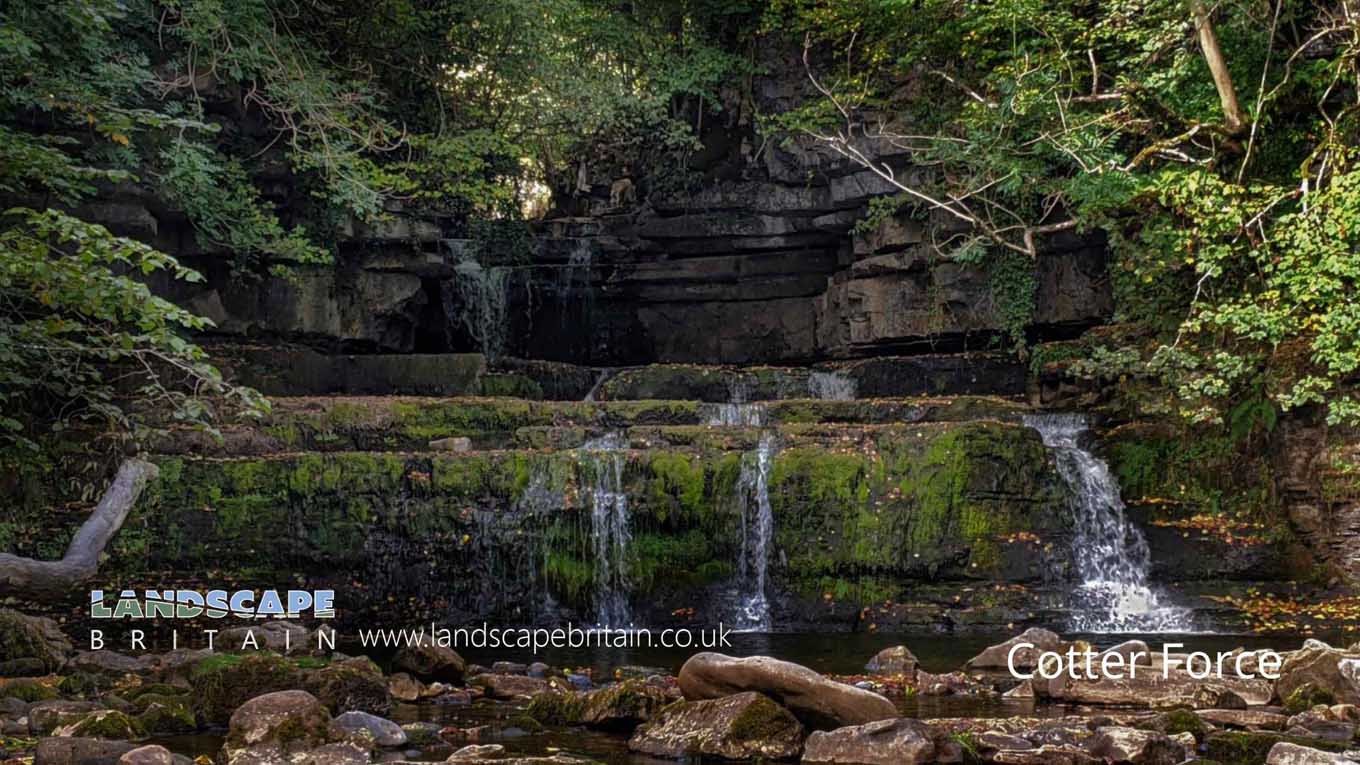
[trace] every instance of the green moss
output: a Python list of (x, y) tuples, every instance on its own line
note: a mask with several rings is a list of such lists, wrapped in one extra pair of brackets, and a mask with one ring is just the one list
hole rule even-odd
[(522, 375), (501, 373), (489, 373), (482, 376), (481, 381), (481, 395), (491, 397), (506, 397), (529, 400), (541, 400), (544, 396), (544, 392), (539, 383), (528, 377)]
[(138, 721), (117, 710), (101, 710), (88, 715), (72, 725), (69, 735), (77, 737), (87, 737), (126, 741), (144, 738), (147, 732)]
[(577, 607), (589, 605), (594, 587), (594, 567), (588, 562), (577, 558), (565, 552), (554, 550), (548, 553), (545, 561), (544, 572), (545, 579), (551, 591), (567, 603)]
[(30, 679), (18, 679), (5, 682), (0, 686), (0, 697), (13, 697), (29, 703), (54, 699), (58, 696), (56, 689), (46, 684)]
[(264, 693), (297, 688), (300, 678), (298, 670), (287, 660), (270, 652), (246, 655), (216, 654), (203, 659), (189, 672), (194, 711), (205, 721), (214, 724), (225, 724), (235, 709), (248, 700)]
[(1330, 752), (1344, 751), (1347, 747), (1347, 743), (1308, 737), (1298, 737), (1275, 733), (1240, 731), (1224, 731), (1210, 734), (1204, 742), (1204, 754), (1208, 758), (1220, 761), (1225, 765), (1263, 765), (1271, 748), (1277, 743), (1286, 742)]
[(168, 734), (188, 732), (196, 729), (196, 718), (188, 703), (183, 698), (156, 694), (149, 694), (140, 700), (138, 706), (143, 709), (136, 719), (139, 725), (147, 732), (153, 734)]
[(387, 714), (391, 708), (391, 700), (381, 671), (371, 660), (361, 657), (331, 663), (324, 668), (304, 673), (303, 687), (314, 695), (334, 714), (357, 710), (379, 715)]
[(786, 734), (797, 723), (787, 711), (765, 696), (760, 696), (750, 704), (746, 705), (732, 721), (729, 729), (731, 739), (745, 741), (768, 740)]
[(526, 715), (545, 725), (575, 725), (580, 723), (585, 701), (585, 695), (576, 693), (542, 692), (534, 695), (525, 711)]
[(1175, 709), (1166, 712), (1159, 716), (1160, 720), (1161, 731), (1172, 736), (1184, 733), (1191, 733), (1197, 741), (1202, 741), (1209, 732), (1209, 728), (1199, 716), (1189, 709)]
[(1332, 705), (1336, 703), (1335, 695), (1327, 689), (1317, 687), (1314, 683), (1304, 683), (1290, 693), (1283, 703), (1285, 711), (1292, 715), (1306, 711), (1318, 705)]

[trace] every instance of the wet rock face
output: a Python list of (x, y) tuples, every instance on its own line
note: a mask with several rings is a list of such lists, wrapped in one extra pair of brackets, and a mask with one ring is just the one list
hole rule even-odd
[(739, 658), (706, 652), (693, 655), (683, 666), (678, 677), (680, 689), (687, 700), (713, 699), (753, 691), (764, 694), (790, 710), (803, 724), (813, 729), (830, 729), (897, 717), (897, 710), (889, 700), (875, 693), (833, 681), (801, 665), (762, 656)]
[(937, 762), (937, 749), (929, 727), (920, 721), (901, 718), (842, 728), (827, 732), (820, 731), (812, 733), (807, 740), (802, 762), (817, 765), (916, 765)]
[(0, 677), (36, 676), (54, 671), (62, 665), (72, 650), (72, 644), (54, 621), (45, 617), (29, 616), (10, 609), (0, 609)]
[(796, 756), (802, 747), (803, 727), (788, 711), (759, 693), (746, 692), (719, 699), (680, 702), (668, 707), (652, 722), (640, 728), (629, 741), (629, 750), (660, 757), (679, 758), (699, 755), (741, 760), (767, 758), (782, 759)]

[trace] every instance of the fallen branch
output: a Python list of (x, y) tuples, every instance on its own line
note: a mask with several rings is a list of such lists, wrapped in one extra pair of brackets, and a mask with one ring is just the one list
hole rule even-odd
[(123, 462), (110, 486), (90, 516), (76, 533), (60, 561), (41, 561), (0, 552), (0, 595), (14, 595), (32, 599), (68, 596), (77, 586), (93, 577), (97, 571), (100, 557), (104, 549), (120, 529), (143, 489), (159, 473), (155, 464), (133, 457)]

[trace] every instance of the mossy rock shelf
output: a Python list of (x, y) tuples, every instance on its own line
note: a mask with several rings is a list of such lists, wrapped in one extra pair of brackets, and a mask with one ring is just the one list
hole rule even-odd
[[(226, 459), (160, 456), (161, 473), (113, 543), (101, 574), (115, 581), (146, 581), (152, 572), (213, 570), (241, 581), (296, 581), (351, 588), (350, 609), (393, 599), (468, 604), (480, 614), (508, 613), (550, 597), (565, 607), (589, 611), (596, 573), (591, 525), (592, 487), (597, 476), (617, 471), (627, 498), (631, 540), (624, 557), (632, 595), (702, 604), (704, 588), (731, 584), (740, 560), (744, 502), (742, 471), (753, 455), (743, 442), (724, 449), (713, 444), (600, 453), (521, 449), (462, 453), (396, 452), (306, 452)], [(1032, 581), (1066, 549), (1061, 484), (1037, 433), (1015, 423), (976, 421), (870, 428), (857, 440), (792, 438), (772, 460), (767, 483), (775, 523), (770, 573), (775, 586), (795, 597), (818, 598), (860, 580), (905, 587), (912, 582), (977, 580)], [(53, 528), (50, 514), (19, 517), (17, 539), (43, 538), (62, 545), (73, 529)], [(885, 591), (877, 584), (864, 592), (875, 599)]]

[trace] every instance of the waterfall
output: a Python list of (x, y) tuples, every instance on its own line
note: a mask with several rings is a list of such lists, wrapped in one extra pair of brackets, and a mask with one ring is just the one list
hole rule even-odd
[(813, 398), (827, 400), (854, 400), (857, 395), (857, 382), (840, 371), (829, 372), (813, 371), (808, 378), (808, 393)]
[(629, 584), (627, 557), (631, 536), (629, 528), (628, 501), (623, 482), (624, 455), (620, 452), (626, 448), (626, 441), (620, 433), (613, 432), (589, 441), (582, 446), (583, 459), (591, 469), (591, 527), (595, 590), (596, 621), (599, 625), (619, 629), (628, 627), (632, 621), (628, 600)]
[(715, 426), (740, 427), (764, 427), (767, 419), (767, 408), (763, 402), (750, 402), (747, 383), (738, 377), (729, 386), (729, 402), (716, 405), (707, 419), (707, 424)]
[(744, 455), (737, 490), (741, 512), (742, 542), (738, 579), (738, 605), (734, 622), (736, 631), (768, 632), (771, 628), (770, 610), (766, 590), (769, 550), (773, 533), (773, 519), (768, 487), (771, 464), (775, 446), (773, 433), (762, 434), (756, 451)]
[(1105, 462), (1080, 445), (1079, 438), (1089, 429), (1085, 416), (1076, 414), (1026, 415), (1025, 424), (1036, 429), (1055, 457), (1058, 472), (1068, 487), (1074, 527), (1073, 550), (1076, 573), (1082, 580), (1073, 595), (1072, 629), (1081, 632), (1109, 633), (1122, 632), (1186, 632), (1194, 630), (1190, 610), (1162, 603), (1162, 597), (1148, 582), (1150, 552), (1142, 533), (1127, 521), (1117, 482)]
[(485, 267), (473, 257), (464, 254), (454, 267), (453, 293), (444, 291), (445, 316), (462, 324), (481, 352), (491, 359), (499, 358), (505, 349), (509, 325), (507, 313), (509, 279), (510, 269), (505, 267)]

